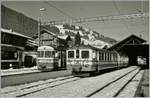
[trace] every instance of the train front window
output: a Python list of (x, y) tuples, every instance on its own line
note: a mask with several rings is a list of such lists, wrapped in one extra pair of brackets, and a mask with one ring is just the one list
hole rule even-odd
[(45, 56), (46, 58), (51, 57), (51, 51), (45, 51)]
[(44, 51), (38, 51), (38, 57), (44, 57)]
[(74, 58), (74, 51), (68, 51), (68, 58)]
[(81, 56), (83, 58), (89, 58), (89, 51), (82, 51)]
[(45, 51), (45, 56), (46, 58), (53, 57), (55, 56), (55, 52), (53, 51)]

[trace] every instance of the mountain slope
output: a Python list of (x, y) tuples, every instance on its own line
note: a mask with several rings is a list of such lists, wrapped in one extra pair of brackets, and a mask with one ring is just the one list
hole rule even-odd
[(84, 44), (89, 44), (96, 47), (101, 48), (102, 48), (106, 45), (109, 47), (116, 43), (117, 41), (111, 38), (107, 37), (106, 37), (103, 35), (95, 31), (90, 30), (86, 28), (79, 26), (77, 26), (65, 24), (66, 25), (56, 25), (56, 26), (59, 30), (58, 38), (59, 37), (65, 39), (66, 39), (66, 38), (69, 34), (73, 39), (74, 37), (77, 33), (78, 31), (81, 37), (81, 41), (84, 41)]
[[(106, 37), (103, 35), (95, 31), (93, 31), (87, 28), (79, 26), (72, 25), (66, 24), (62, 25), (57, 25), (53, 26), (45, 25), (40, 28), (42, 29), (46, 29), (51, 32), (55, 34), (60, 38), (62, 39), (66, 39), (68, 35), (73, 39), (74, 39), (74, 38), (78, 31), (81, 37), (81, 42), (84, 42), (85, 45), (89, 45), (87, 44), (100, 48), (102, 48), (107, 45), (109, 47), (116, 43), (117, 41), (114, 39), (107, 37)], [(34, 37), (36, 36), (37, 38), (37, 35), (32, 36)]]

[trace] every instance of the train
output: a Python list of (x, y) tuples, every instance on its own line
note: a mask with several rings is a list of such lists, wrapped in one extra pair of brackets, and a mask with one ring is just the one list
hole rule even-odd
[(64, 64), (67, 66), (64, 66), (74, 74), (85, 73), (94, 73), (98, 72), (102, 70), (114, 68), (128, 67), (128, 57), (115, 51), (111, 51), (104, 49), (97, 48), (90, 45), (81, 45), (79, 46), (74, 46), (67, 49), (66, 52), (62, 53), (54, 48), (50, 46), (39, 46), (37, 50), (38, 54), (36, 62), (37, 60), (37, 66), (38, 70), (44, 71), (48, 71), (57, 70), (60, 68), (61, 68), (62, 64), (64, 65)]
[(37, 53), (38, 54), (37, 57), (36, 63), (38, 70), (43, 71), (49, 71), (58, 70), (62, 70), (66, 69), (66, 52), (64, 50), (60, 49), (50, 46), (40, 46), (39, 48), (38, 46)]
[(128, 65), (128, 57), (115, 51), (110, 51), (105, 49), (101, 49), (94, 47), (90, 45), (82, 45), (78, 46), (74, 46), (70, 48), (66, 51), (67, 63), (67, 68), (72, 71), (73, 74), (86, 73), (90, 73), (88, 74), (99, 72), (102, 70), (106, 69), (115, 68), (127, 67)]
[(59, 66), (59, 61), (57, 52), (53, 47), (49, 46), (40, 46), (39, 48), (38, 46), (37, 53), (38, 51), (37, 62), (37, 66), (38, 70), (45, 71), (47, 71), (58, 70)]

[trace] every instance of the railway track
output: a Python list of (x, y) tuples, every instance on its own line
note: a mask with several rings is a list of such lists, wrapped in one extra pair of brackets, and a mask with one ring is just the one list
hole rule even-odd
[(9, 96), (22, 97), (32, 93), (34, 93), (48, 88), (52, 88), (66, 83), (79, 80), (81, 78), (72, 76), (66, 76), (68, 77), (63, 77), (55, 79), (51, 79), (43, 81), (38, 83), (28, 84), (26, 86), (22, 86), (17, 88), (16, 86), (16, 88), (5, 91), (6, 90), (1, 91), (1, 95), (4, 96)]
[[(131, 79), (132, 77), (132, 80), (134, 75), (135, 77), (140, 74), (141, 74), (140, 68), (134, 66), (132, 67), (126, 68), (121, 70), (117, 70), (114, 72), (112, 72), (96, 76), (97, 77), (89, 77), (81, 79), (78, 81), (71, 82), (63, 85), (58, 86), (54, 88), (45, 89), (45, 90), (35, 93), (27, 95), (29, 97), (34, 96), (41, 96), (46, 97), (50, 96), (55, 97), (59, 97), (63, 96), (70, 97), (98, 97), (98, 98), (102, 96), (110, 96), (108, 97), (118, 96), (125, 90), (128, 83), (126, 82), (131, 81), (132, 81)], [(135, 89), (134, 89), (135, 91), (137, 90)], [(136, 82), (135, 79), (134, 81)], [(119, 82), (119, 87), (118, 85)], [(128, 90), (130, 91), (129, 88)], [(121, 81), (122, 80), (124, 81)]]
[[(138, 77), (142, 75), (144, 71), (140, 71), (139, 67), (138, 69), (135, 69), (127, 73), (122, 76), (115, 79), (104, 85), (102, 85), (104, 86), (87, 95), (86, 97), (98, 97), (103, 96), (108, 97), (112, 96), (111, 97), (123, 96), (127, 96), (127, 94), (125, 94), (127, 91), (127, 89), (129, 90), (131, 88), (129, 88), (130, 87), (126, 88), (128, 84), (129, 85), (131, 81), (135, 81), (137, 79), (137, 75)], [(133, 90), (135, 91), (137, 89)], [(134, 96), (133, 94), (132, 98)], [(135, 93), (135, 92), (131, 92), (134, 93)]]
[[(94, 77), (82, 78), (70, 76), (47, 80), (43, 82), (39, 82), (35, 84), (29, 84), (25, 86), (19, 87), (15, 89), (11, 90), (3, 91), (1, 93), (2, 96), (13, 96), (17, 97), (30, 96), (44, 96), (46, 93), (46, 96), (61, 96), (72, 97), (76, 96), (81, 97), (102, 97), (100, 96), (110, 97), (125, 96), (129, 95), (129, 96), (133, 97), (135, 92), (136, 92), (136, 88), (135, 88), (139, 83), (138, 81), (140, 80), (142, 76), (144, 71), (137, 67), (132, 67), (121, 70), (117, 70), (116, 72), (112, 72), (108, 73), (98, 76)], [(103, 80), (104, 78), (105, 76), (105, 80)], [(133, 90), (130, 89), (133, 88)], [(132, 95), (131, 93), (132, 90)], [(136, 85), (135, 83), (136, 81)]]

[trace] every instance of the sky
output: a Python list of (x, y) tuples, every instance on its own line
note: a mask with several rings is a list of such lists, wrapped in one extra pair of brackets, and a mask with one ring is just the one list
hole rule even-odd
[[(102, 16), (112, 16), (124, 14), (126, 15), (144, 13), (149, 13), (149, 2), (145, 1), (118, 1), (117, 0), (113, 1), (47, 1), (44, 0), (40, 1), (4, 1), (0, 2), (7, 7), (22, 13), (27, 16), (32, 18), (38, 20), (40, 16), (41, 21), (47, 21), (64, 20), (68, 20), (72, 18), (70, 17), (77, 18), (93, 17)], [(144, 18), (124, 19), (116, 20), (96, 21), (73, 24), (83, 26), (92, 30), (96, 31), (105, 36), (113, 38), (119, 41), (133, 34), (138, 35), (136, 36), (142, 35), (142, 38), (148, 41), (149, 37), (149, 21), (148, 17)], [(44, 8), (47, 10), (43, 11), (40, 11), (40, 8)]]

